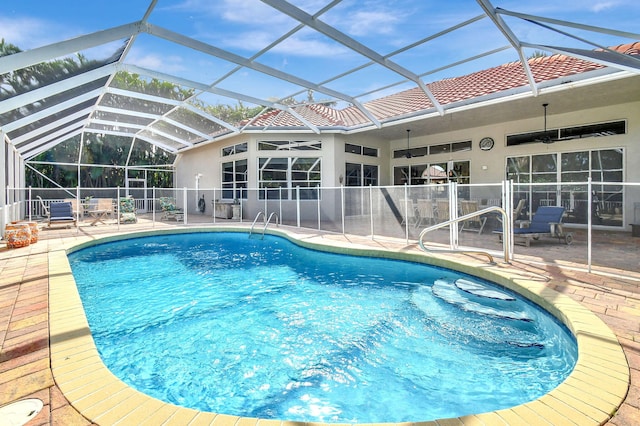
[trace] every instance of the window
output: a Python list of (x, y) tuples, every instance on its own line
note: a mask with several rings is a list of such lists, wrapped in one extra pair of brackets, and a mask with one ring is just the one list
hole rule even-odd
[[(593, 183), (592, 225), (622, 226), (623, 195), (622, 186), (615, 183), (623, 182), (623, 149), (603, 149), (562, 153), (555, 153), (507, 158), (507, 179), (513, 179), (516, 187), (516, 197), (530, 199), (533, 213), (539, 205), (564, 206), (566, 211), (564, 222), (586, 224), (588, 221), (588, 187), (586, 183), (590, 177)], [(521, 185), (530, 183), (535, 183), (535, 186)]]
[(618, 121), (615, 122), (596, 124), (560, 129), (560, 139), (565, 140), (579, 138), (594, 137), (607, 136), (626, 133), (626, 128), (625, 121)]
[(438, 145), (434, 145), (429, 147), (429, 153), (432, 155), (446, 153), (451, 152), (451, 148), (450, 144), (440, 144)]
[(451, 144), (451, 151), (454, 152), (469, 151), (472, 149), (472, 145), (471, 141), (464, 141), (462, 142), (456, 142)]
[(247, 198), (248, 191), (246, 191), (248, 182), (247, 173), (248, 168), (246, 159), (222, 163), (222, 199), (234, 199)]
[(247, 152), (248, 147), (248, 143), (246, 142), (242, 142), (244, 143), (241, 143), (226, 147), (222, 148), (222, 156), (228, 156), (242, 153)]
[(361, 146), (347, 143), (345, 145), (345, 153), (351, 153), (361, 155), (362, 153), (362, 148)]
[(544, 131), (531, 132), (507, 136), (507, 146), (514, 146), (522, 144), (541, 142), (546, 138), (556, 141), (570, 140), (580, 138), (608, 136), (626, 133), (626, 123), (623, 119), (618, 121), (563, 128)]
[(316, 140), (314, 141), (258, 141), (258, 150), (263, 151), (271, 151), (275, 150), (284, 151), (316, 151), (322, 149), (322, 143)]
[(406, 149), (393, 150), (393, 158), (403, 158), (407, 157), (407, 153), (409, 153), (411, 158), (454, 152), (469, 151), (472, 149), (472, 141), (463, 141), (461, 142), (457, 142), (433, 145), (422, 147), (418, 147)]
[[(295, 199), (297, 193), (296, 188), (300, 186), (300, 199), (318, 199), (318, 193), (317, 187), (321, 185), (321, 158), (289, 157), (283, 158), (259, 158), (259, 169), (258, 178), (259, 188), (266, 188), (267, 199)], [(259, 199), (264, 199), (265, 191), (260, 191)]]
[(422, 176), (423, 172), (427, 169), (428, 165), (426, 164), (422, 164), (418, 165), (414, 165), (398, 167), (394, 167), (394, 185), (402, 185), (406, 184), (413, 185), (423, 184), (425, 182)]
[(405, 183), (413, 185), (441, 183), (445, 183), (449, 181), (455, 181), (462, 184), (468, 184), (470, 181), (469, 177), (470, 161), (449, 161), (447, 162), (412, 165), (408, 166), (394, 167), (394, 185), (404, 185)]
[(349, 153), (373, 157), (378, 157), (378, 148), (372, 148), (353, 144), (345, 143), (345, 153)]
[(378, 157), (378, 149), (376, 148), (372, 148), (363, 146), (362, 149), (362, 155), (367, 156), (374, 157)]
[(408, 152), (411, 158), (420, 157), (426, 156), (428, 152), (428, 147), (418, 147), (416, 148), (394, 150), (393, 154), (395, 158), (403, 158), (407, 157)]
[(353, 163), (346, 163), (345, 170), (345, 186), (378, 186), (378, 166)]

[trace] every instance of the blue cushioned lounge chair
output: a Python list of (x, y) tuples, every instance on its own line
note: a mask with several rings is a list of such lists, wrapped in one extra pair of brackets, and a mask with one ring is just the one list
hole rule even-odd
[[(522, 239), (527, 248), (532, 240), (538, 240), (540, 236), (551, 236), (559, 239), (564, 239), (566, 244), (571, 244), (572, 240), (572, 233), (565, 234), (563, 230), (562, 221), (565, 210), (564, 207), (548, 206), (539, 206), (530, 222), (522, 222), (521, 225), (513, 230), (514, 237)], [(498, 233), (501, 239), (502, 229), (499, 229), (494, 232)]]
[(70, 223), (75, 226), (76, 222), (71, 202), (54, 202), (49, 205), (49, 210), (48, 227), (51, 227), (51, 225), (60, 224), (66, 224), (68, 228)]

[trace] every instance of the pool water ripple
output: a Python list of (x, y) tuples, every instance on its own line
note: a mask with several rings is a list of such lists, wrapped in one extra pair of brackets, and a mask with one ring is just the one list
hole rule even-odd
[[(490, 411), (530, 401), (552, 390), (571, 372), (577, 356), (575, 342), (566, 330), (537, 307), (510, 292), (452, 271), (401, 261), (349, 257), (303, 249), (281, 238), (268, 236), (263, 240), (250, 240), (245, 233), (196, 233), (141, 238), (95, 246), (72, 253), (69, 258), (96, 344), (106, 366), (130, 386), (164, 401), (205, 411), (253, 417), (326, 422), (386, 422), (419, 421)], [(477, 296), (456, 287), (455, 282), (461, 277), (480, 284), (479, 293), (505, 292), (517, 300), (500, 300)], [(499, 314), (508, 310), (513, 318)]]

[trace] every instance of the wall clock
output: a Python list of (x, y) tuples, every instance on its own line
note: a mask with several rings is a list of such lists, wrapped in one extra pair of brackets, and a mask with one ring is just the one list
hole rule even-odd
[(487, 151), (493, 148), (494, 144), (494, 140), (490, 137), (485, 137), (480, 140), (479, 145), (480, 149), (486, 151)]

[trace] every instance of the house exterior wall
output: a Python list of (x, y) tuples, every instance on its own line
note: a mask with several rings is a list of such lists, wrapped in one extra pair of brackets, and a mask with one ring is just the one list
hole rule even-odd
[[(408, 159), (393, 159), (393, 150), (406, 148), (406, 138), (386, 141), (370, 136), (366, 132), (349, 135), (337, 134), (255, 134), (243, 134), (181, 153), (176, 163), (176, 183), (178, 187), (193, 187), (196, 173), (202, 173), (200, 187), (219, 187), (221, 183), (220, 166), (222, 162), (245, 157), (241, 154), (222, 158), (221, 151), (223, 147), (243, 142), (248, 142), (247, 158), (249, 187), (257, 187), (257, 158), (261, 156), (292, 156), (291, 151), (257, 151), (257, 140), (302, 140), (317, 139), (323, 143), (322, 152), (303, 151), (295, 155), (321, 156), (322, 160), (322, 186), (339, 186), (339, 176), (344, 174), (344, 162), (364, 163), (379, 166), (380, 185), (392, 184), (393, 167), (408, 164), (420, 164), (426, 162), (470, 161), (470, 171), (471, 183), (494, 183), (505, 179), (506, 157), (553, 152), (567, 152), (601, 148), (625, 148), (625, 181), (640, 182), (640, 167), (629, 167), (630, 162), (640, 159), (640, 101), (548, 116), (548, 129), (618, 120), (627, 120), (627, 134), (560, 141), (550, 144), (535, 143), (506, 147), (506, 135), (542, 130), (542, 117), (523, 120), (498, 123), (488, 126), (469, 128), (431, 135), (412, 136), (410, 142), (413, 147), (468, 140), (472, 140), (472, 150)], [(344, 153), (345, 143), (361, 145), (378, 148), (380, 155), (376, 158)], [(483, 137), (492, 137), (495, 141), (495, 147), (489, 151), (480, 150), (478, 144)]]
[[(322, 161), (322, 187), (340, 186), (339, 178), (345, 175), (345, 162), (375, 165), (379, 166), (379, 177), (381, 186), (391, 184), (390, 178), (387, 172), (389, 165), (390, 147), (388, 141), (370, 137), (365, 133), (354, 135), (330, 134), (291, 134), (287, 133), (262, 135), (247, 133), (229, 138), (194, 149), (179, 154), (176, 163), (176, 187), (193, 187), (195, 182), (195, 175), (201, 173), (199, 184), (200, 188), (220, 188), (222, 176), (220, 168), (223, 162), (244, 158), (248, 158), (248, 179), (250, 188), (256, 188), (258, 184), (258, 157), (282, 157), (297, 156), (320, 157)], [(322, 151), (258, 151), (257, 144), (259, 140), (317, 140), (322, 142)], [(378, 157), (371, 157), (345, 153), (345, 143), (356, 144), (378, 149)], [(243, 142), (248, 142), (248, 153), (222, 157), (222, 148)]]
[[(506, 157), (555, 152), (568, 152), (604, 148), (625, 148), (625, 181), (640, 182), (640, 168), (630, 166), (629, 161), (640, 161), (640, 101), (555, 115), (548, 115), (547, 122), (548, 130), (560, 127), (576, 126), (618, 120), (627, 120), (627, 134), (560, 141), (550, 144), (536, 143), (507, 147), (506, 142), (507, 135), (543, 130), (543, 117), (522, 120), (497, 123), (491, 125), (457, 130), (432, 135), (411, 137), (411, 147), (415, 147), (467, 140), (472, 140), (472, 150), (408, 159), (391, 159), (387, 173), (392, 174), (394, 166), (432, 162), (462, 161), (470, 160), (471, 183), (492, 183), (502, 181), (505, 177)], [(489, 151), (480, 150), (478, 144), (483, 137), (492, 137), (495, 142), (494, 148)], [(388, 157), (392, 157), (392, 151), (406, 148), (406, 137), (390, 141), (391, 151)], [(487, 166), (486, 170), (481, 169), (483, 165)]]
[[(242, 158), (248, 159), (248, 188), (258, 188), (258, 157), (314, 156), (322, 159), (322, 187), (340, 187), (340, 178), (345, 176), (345, 162), (378, 165), (379, 185), (393, 185), (393, 168), (409, 164), (444, 163), (451, 161), (469, 161), (470, 184), (498, 183), (505, 178), (506, 158), (545, 153), (563, 153), (608, 148), (622, 148), (624, 152), (624, 182), (640, 182), (640, 167), (635, 166), (640, 158), (640, 101), (557, 114), (548, 114), (546, 128), (551, 129), (592, 124), (625, 119), (627, 127), (627, 134), (560, 141), (551, 144), (533, 143), (506, 147), (507, 135), (529, 132), (541, 131), (543, 127), (543, 116), (520, 120), (500, 122), (485, 126), (465, 128), (463, 122), (455, 124), (461, 128), (442, 133), (426, 135), (411, 134), (410, 145), (414, 147), (472, 140), (472, 149), (468, 151), (452, 152), (413, 158), (393, 158), (393, 150), (406, 148), (407, 141), (404, 127), (398, 126), (398, 134), (404, 136), (394, 140), (383, 140), (372, 132), (364, 132), (351, 134), (273, 133), (246, 133), (181, 153), (176, 164), (177, 187), (194, 187), (195, 175), (201, 173), (200, 188), (221, 188), (221, 163)], [(258, 140), (317, 140), (322, 142), (322, 151), (257, 151)], [(378, 149), (378, 157), (374, 157), (345, 153), (345, 143), (365, 146)], [(246, 141), (249, 147), (246, 153), (222, 157), (222, 148)], [(633, 217), (634, 199), (628, 195), (625, 199), (625, 226)], [(482, 151), (479, 147), (479, 141), (484, 137), (492, 137), (496, 142), (490, 151)]]

